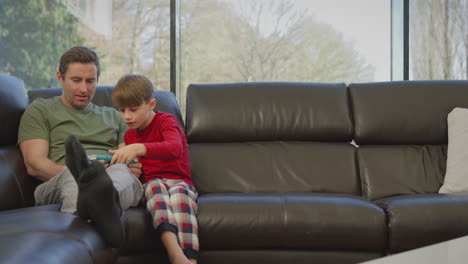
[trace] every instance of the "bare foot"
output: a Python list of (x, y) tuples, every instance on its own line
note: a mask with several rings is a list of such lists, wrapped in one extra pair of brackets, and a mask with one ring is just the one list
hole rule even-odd
[(167, 251), (171, 264), (193, 264), (185, 255), (182, 250), (178, 242), (176, 234), (170, 231), (163, 231), (161, 235), (161, 239)]
[(171, 264), (192, 264), (192, 262), (182, 253), (174, 256), (170, 257), (170, 260)]

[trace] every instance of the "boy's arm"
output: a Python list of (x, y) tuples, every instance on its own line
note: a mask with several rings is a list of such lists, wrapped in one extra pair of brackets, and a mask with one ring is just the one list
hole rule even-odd
[(164, 140), (162, 142), (142, 143), (136, 143), (127, 145), (116, 150), (108, 150), (113, 156), (110, 164), (118, 163), (122, 163), (129, 164), (132, 159), (138, 156), (143, 156), (148, 159), (153, 159), (170, 160), (178, 158), (183, 152), (181, 135), (177, 127), (168, 127), (162, 132)]
[(145, 158), (149, 159), (170, 160), (176, 159), (180, 158), (184, 151), (184, 144), (187, 144), (185, 134), (181, 128), (177, 119), (173, 115), (169, 115), (161, 121), (160, 125), (160, 129), (163, 140), (162, 142), (143, 143), (146, 149)]
[(185, 136), (178, 126), (178, 123), (164, 128), (162, 132), (163, 140), (162, 142), (143, 143), (146, 149), (146, 153), (145, 158), (151, 159), (170, 160), (177, 159), (182, 155), (183, 151), (183, 138), (181, 138)]
[(123, 144), (119, 145), (119, 150), (108, 150), (114, 156), (109, 164), (120, 163), (129, 164), (131, 160), (137, 156), (143, 156), (147, 159), (172, 160), (180, 157), (183, 152), (183, 147), (185, 134), (184, 134), (175, 118), (168, 118), (162, 122), (161, 129), (163, 140), (162, 142), (138, 143), (131, 144), (120, 147)]
[(57, 164), (48, 158), (49, 144), (46, 140), (42, 139), (31, 139), (23, 141), (19, 144), (24, 160), (27, 171), (29, 175), (34, 177), (42, 181), (47, 181), (53, 177), (61, 171), (67, 167), (62, 165)]

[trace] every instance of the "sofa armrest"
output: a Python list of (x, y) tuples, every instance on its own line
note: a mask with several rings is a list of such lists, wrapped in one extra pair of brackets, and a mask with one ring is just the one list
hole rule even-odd
[(28, 175), (24, 163), (20, 150), (14, 146), (5, 146), (0, 148), (0, 210), (7, 210), (35, 205), (34, 196), (34, 188), (38, 185), (39, 181), (33, 178)]

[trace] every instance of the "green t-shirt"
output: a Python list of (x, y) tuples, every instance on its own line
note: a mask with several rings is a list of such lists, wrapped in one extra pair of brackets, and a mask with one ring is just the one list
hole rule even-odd
[(84, 110), (79, 110), (66, 106), (62, 101), (61, 96), (48, 99), (39, 98), (33, 101), (22, 116), (19, 128), (18, 140), (18, 144), (29, 139), (43, 139), (49, 142), (49, 159), (61, 165), (65, 165), (65, 149), (64, 144), (67, 137), (72, 134), (76, 135), (82, 144), (88, 155), (96, 154), (99, 155), (109, 155), (108, 149), (116, 149), (119, 144), (124, 142), (123, 136), (128, 128), (126, 124), (121, 120), (120, 115), (114, 108), (97, 106), (91, 103), (89, 108)]

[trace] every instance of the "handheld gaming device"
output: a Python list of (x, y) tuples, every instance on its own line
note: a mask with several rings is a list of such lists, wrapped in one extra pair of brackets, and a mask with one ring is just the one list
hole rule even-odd
[[(104, 163), (109, 163), (112, 159), (112, 155), (91, 155), (87, 157), (89, 158), (87, 159), (92, 160), (103, 160), (106, 162)], [(135, 158), (129, 163), (136, 163), (139, 161), (137, 160), (139, 159)]]

